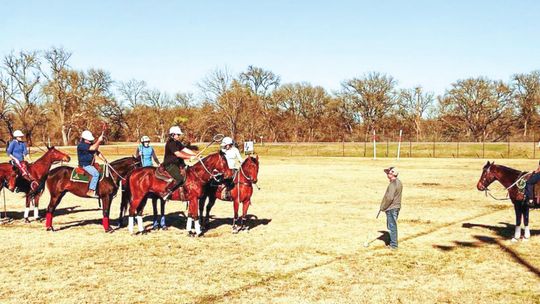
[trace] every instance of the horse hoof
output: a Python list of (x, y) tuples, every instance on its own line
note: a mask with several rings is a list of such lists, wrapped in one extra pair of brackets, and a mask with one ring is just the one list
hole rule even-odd
[(39, 221), (40, 223), (44, 221), (44, 218), (38, 217), (40, 218), (36, 218), (36, 221)]
[(163, 226), (161, 229), (165, 231), (168, 230), (168, 226)]
[(50, 226), (51, 227), (47, 227), (46, 230), (47, 231), (55, 232), (53, 231), (55, 231), (54, 227)]
[(514, 238), (513, 239), (512, 237), (511, 242), (516, 243), (514, 242), (518, 242), (518, 239)]
[(159, 226), (153, 226), (152, 229), (153, 230), (155, 231), (159, 230)]
[(530, 240), (527, 238), (523, 238), (522, 240), (523, 242), (527, 242)]
[(30, 220), (28, 218), (24, 218), (24, 223), (30, 223)]

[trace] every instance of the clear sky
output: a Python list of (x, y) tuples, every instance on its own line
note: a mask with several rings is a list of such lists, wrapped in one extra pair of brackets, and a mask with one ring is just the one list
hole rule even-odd
[(101, 68), (110, 72), (115, 80), (144, 79), (150, 86), (170, 92), (196, 92), (196, 83), (216, 67), (226, 67), (237, 74), (252, 65), (268, 69), (281, 76), (284, 82), (306, 81), (332, 91), (338, 89), (342, 81), (374, 70), (395, 76), (401, 88), (421, 85), (439, 95), (455, 80), (473, 76), (485, 76), (496, 79), (508, 80), (512, 74), (540, 69), (540, 1), (286, 1), (280, 0), (258, 1), (33, 1), (0, 0), (0, 55), (4, 56), (12, 50), (30, 50), (61, 46), (72, 52), (71, 66), (76, 69)]

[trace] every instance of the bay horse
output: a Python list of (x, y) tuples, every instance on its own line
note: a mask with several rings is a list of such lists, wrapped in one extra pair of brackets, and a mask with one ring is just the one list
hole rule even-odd
[(39, 200), (43, 192), (46, 178), (49, 171), (52, 165), (61, 162), (69, 162), (71, 159), (68, 154), (58, 150), (53, 146), (51, 147), (47, 146), (47, 151), (38, 159), (32, 163), (28, 163), (27, 168), (30, 175), (36, 179), (36, 181), (39, 185), (36, 190), (32, 190), (31, 185), (31, 181), (26, 178), (19, 175), (16, 180), (16, 185), (17, 191), (25, 193), (25, 203), (24, 220), (26, 223), (30, 223), (28, 217), (31, 203), (33, 203), (34, 207), (34, 220), (39, 220)]
[(529, 206), (526, 204), (524, 194), (518, 187), (518, 180), (523, 178), (528, 173), (501, 165), (496, 165), (492, 162), (488, 161), (483, 167), (481, 176), (477, 184), (477, 189), (480, 191), (489, 191), (488, 186), (497, 180), (501, 184), (504, 186), (508, 193), (509, 198), (513, 204), (516, 218), (515, 233), (511, 241), (518, 241), (521, 237), (521, 227), (522, 217), (525, 227), (524, 240), (528, 240), (530, 237), (529, 222)]
[[(234, 186), (230, 191), (230, 197), (225, 197), (223, 191), (227, 188), (225, 184), (216, 185), (209, 182), (204, 188), (204, 194), (199, 203), (199, 211), (205, 227), (209, 222), (210, 212), (217, 198), (224, 201), (233, 201), (234, 216), (232, 225), (233, 233), (237, 233), (245, 227), (247, 212), (251, 202), (251, 197), (253, 193), (253, 184), (258, 183), (259, 157), (258, 156), (248, 156), (243, 162), (240, 169), (232, 179)], [(242, 203), (243, 210), (240, 225), (237, 225), (239, 204)], [(206, 209), (206, 216), (203, 215), (204, 204), (207, 196), (209, 200)]]
[(0, 191), (5, 187), (7, 187), (9, 191), (13, 192), (15, 190), (16, 184), (16, 180), (19, 173), (18, 169), (15, 167), (10, 163), (0, 163)]
[[(102, 203), (102, 214), (103, 212), (102, 224), (105, 232), (112, 232), (109, 222), (110, 205), (120, 186), (120, 183), (125, 180), (128, 175), (138, 166), (139, 160), (132, 156), (119, 159), (114, 161), (109, 164), (112, 168), (107, 176), (105, 176), (98, 182), (97, 194)], [(51, 196), (49, 204), (47, 208), (46, 221), (46, 227), (47, 231), (55, 231), (52, 225), (53, 215), (55, 210), (61, 201), (64, 195), (69, 192), (79, 197), (88, 198), (87, 194), (89, 184), (80, 182), (71, 181), (71, 176), (73, 167), (66, 166), (62, 166), (51, 170), (47, 178), (47, 186)]]
[[(183, 186), (172, 195), (171, 200), (175, 200), (188, 201), (189, 208), (186, 229), (191, 236), (193, 234), (192, 227), (193, 222), (195, 222), (195, 235), (200, 236), (202, 232), (198, 218), (198, 203), (203, 194), (203, 186), (211, 180), (219, 178), (232, 178), (233, 171), (228, 167), (226, 159), (222, 152), (218, 152), (209, 155), (198, 162), (194, 165), (186, 169), (186, 180)], [(134, 216), (137, 215), (138, 232), (144, 232), (144, 228), (142, 222), (142, 214), (144, 207), (142, 203), (145, 197), (150, 193), (163, 197), (168, 182), (161, 179), (157, 178), (155, 174), (156, 168), (152, 167), (136, 168), (131, 174), (128, 181), (131, 197), (129, 208), (129, 221), (128, 228), (130, 233), (133, 233), (133, 228)]]

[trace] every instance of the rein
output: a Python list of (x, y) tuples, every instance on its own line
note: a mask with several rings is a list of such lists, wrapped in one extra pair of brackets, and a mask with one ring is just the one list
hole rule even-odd
[(532, 173), (530, 172), (522, 172), (514, 182), (503, 190), (506, 191), (506, 197), (504, 198), (498, 198), (492, 195), (488, 187), (487, 188), (486, 186), (484, 191), (487, 198), (488, 195), (492, 198), (499, 201), (509, 200), (509, 189), (511, 189), (513, 187), (525, 177)]

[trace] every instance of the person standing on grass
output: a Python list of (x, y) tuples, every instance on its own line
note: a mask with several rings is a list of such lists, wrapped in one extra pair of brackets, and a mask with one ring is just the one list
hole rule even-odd
[(529, 208), (536, 208), (540, 207), (534, 199), (534, 187), (540, 180), (540, 161), (539, 164), (538, 168), (533, 171), (530, 176), (526, 182), (525, 195), (525, 201)]
[(402, 183), (398, 178), (399, 173), (396, 167), (390, 167), (384, 170), (389, 180), (389, 184), (380, 206), (380, 211), (386, 212), (387, 222), (387, 228), (389, 231), (390, 236), (390, 240), (389, 249), (398, 249), (398, 238), (397, 221), (400, 209), (401, 209), (402, 187)]

